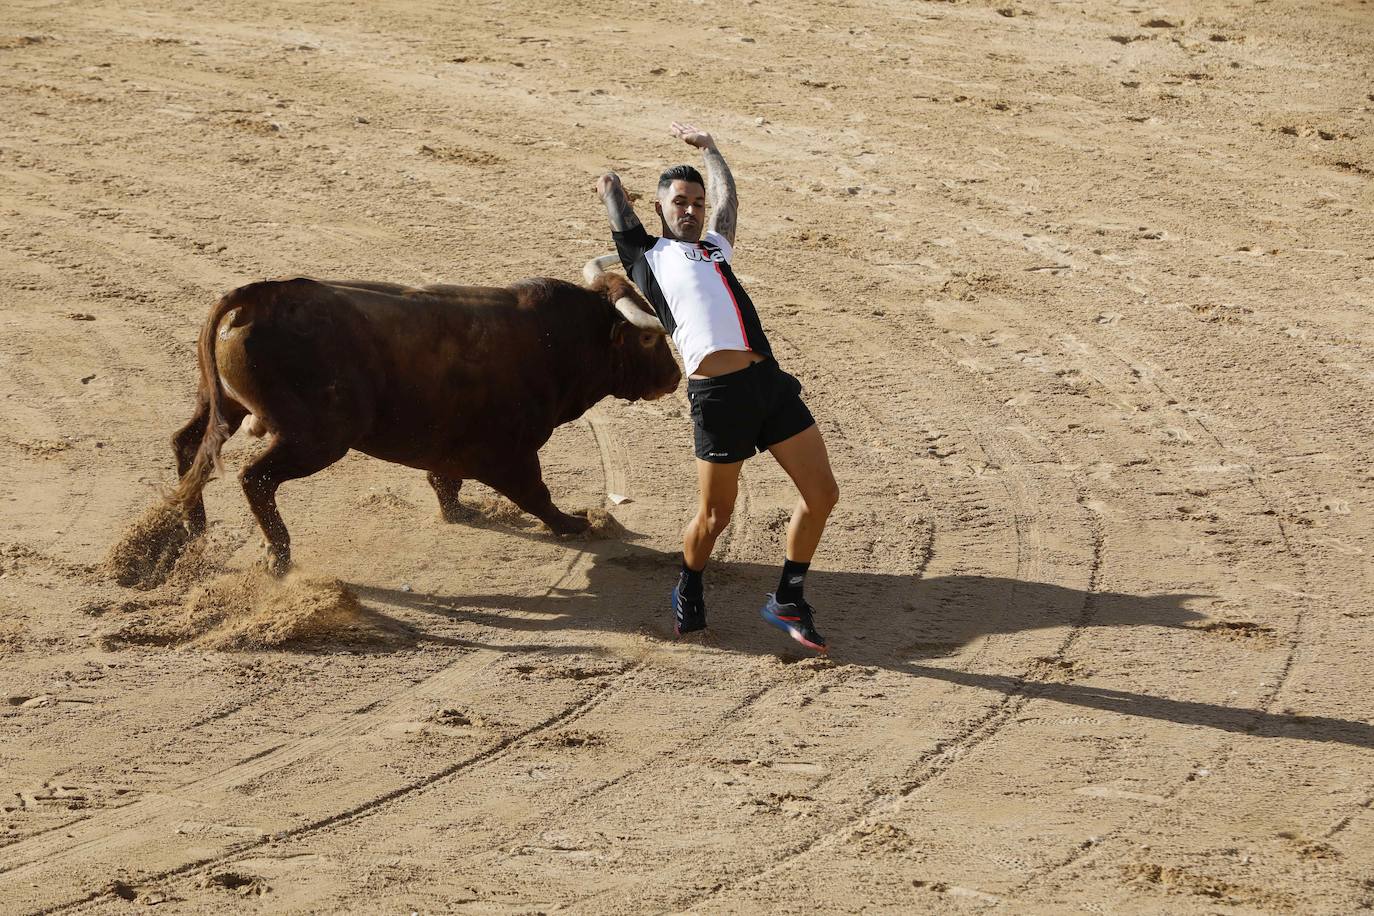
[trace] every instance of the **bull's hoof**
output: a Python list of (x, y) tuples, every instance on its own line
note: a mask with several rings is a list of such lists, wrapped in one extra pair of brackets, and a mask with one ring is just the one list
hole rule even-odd
[(558, 519), (546, 523), (556, 536), (566, 538), (580, 536), (586, 533), (591, 528), (591, 523), (585, 516), (575, 516), (565, 515)]
[(192, 539), (198, 538), (206, 532), (208, 523), (203, 505), (188, 511), (185, 516), (184, 527), (188, 535)]
[(291, 568), (291, 561), (289, 551), (279, 551), (269, 548), (263, 557), (259, 560), (258, 565), (264, 572), (276, 578), (284, 577)]
[(455, 524), (471, 522), (475, 517), (475, 512), (460, 504), (451, 508), (445, 506), (441, 506), (439, 514), (442, 521), (449, 524)]

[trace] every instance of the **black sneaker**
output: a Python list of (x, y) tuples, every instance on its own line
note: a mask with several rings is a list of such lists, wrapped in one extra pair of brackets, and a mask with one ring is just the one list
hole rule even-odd
[(688, 599), (681, 594), (680, 583), (674, 586), (671, 595), (671, 606), (674, 613), (675, 631), (678, 635), (706, 629), (706, 613), (704, 598)]
[(827, 653), (825, 638), (815, 630), (813, 620), (813, 608), (804, 600), (791, 604), (779, 603), (775, 595), (770, 593), (767, 602), (760, 612), (763, 619), (770, 624), (786, 632), (795, 640), (803, 645), (820, 653)]

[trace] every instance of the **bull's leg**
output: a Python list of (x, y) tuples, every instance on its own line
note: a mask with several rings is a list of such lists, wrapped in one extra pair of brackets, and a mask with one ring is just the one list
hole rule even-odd
[(285, 481), (310, 476), (342, 458), (348, 449), (347, 445), (337, 446), (321, 440), (310, 441), (302, 438), (288, 438), (278, 435), (269, 447), (243, 468), (240, 479), (251, 510), (260, 525), (267, 542), (266, 564), (268, 571), (276, 575), (283, 575), (290, 566), (290, 537), (276, 505), (275, 494), (279, 485)]
[(508, 498), (524, 511), (540, 519), (556, 534), (562, 535), (581, 533), (589, 527), (588, 519), (565, 514), (553, 504), (549, 491), (543, 481), (537, 451), (524, 458), (515, 459), (479, 479)]
[(462, 521), (466, 515), (459, 501), (459, 492), (463, 482), (462, 478), (451, 477), (442, 475), (435, 472), (429, 472), (427, 478), (438, 498), (441, 516), (444, 521), (450, 523), (456, 523)]
[[(209, 404), (203, 392), (198, 392), (196, 409), (191, 419), (172, 436), (172, 443), (176, 459), (178, 479), (183, 478), (191, 466), (207, 428), (209, 420)], [(206, 515), (202, 497), (198, 494), (187, 510), (187, 525), (192, 537), (202, 534), (206, 527)], [(241, 422), (245, 414), (240, 406), (224, 398), (222, 409), (231, 428)]]

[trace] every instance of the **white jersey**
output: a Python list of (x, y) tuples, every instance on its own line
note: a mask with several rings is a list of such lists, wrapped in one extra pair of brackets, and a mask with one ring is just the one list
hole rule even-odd
[(650, 236), (640, 225), (626, 231), (613, 233), (624, 268), (652, 305), (679, 350), (688, 376), (694, 373), (706, 355), (722, 350), (744, 350), (772, 356), (753, 304), (734, 275), (731, 265), (733, 247), (727, 239), (712, 230), (696, 243)]

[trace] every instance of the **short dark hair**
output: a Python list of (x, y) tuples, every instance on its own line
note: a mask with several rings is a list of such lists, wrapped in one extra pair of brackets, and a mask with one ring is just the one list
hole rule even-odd
[(670, 187), (673, 181), (679, 180), (697, 183), (705, 190), (705, 182), (699, 171), (691, 165), (683, 164), (669, 168), (661, 174), (658, 184), (658, 193), (661, 194)]

